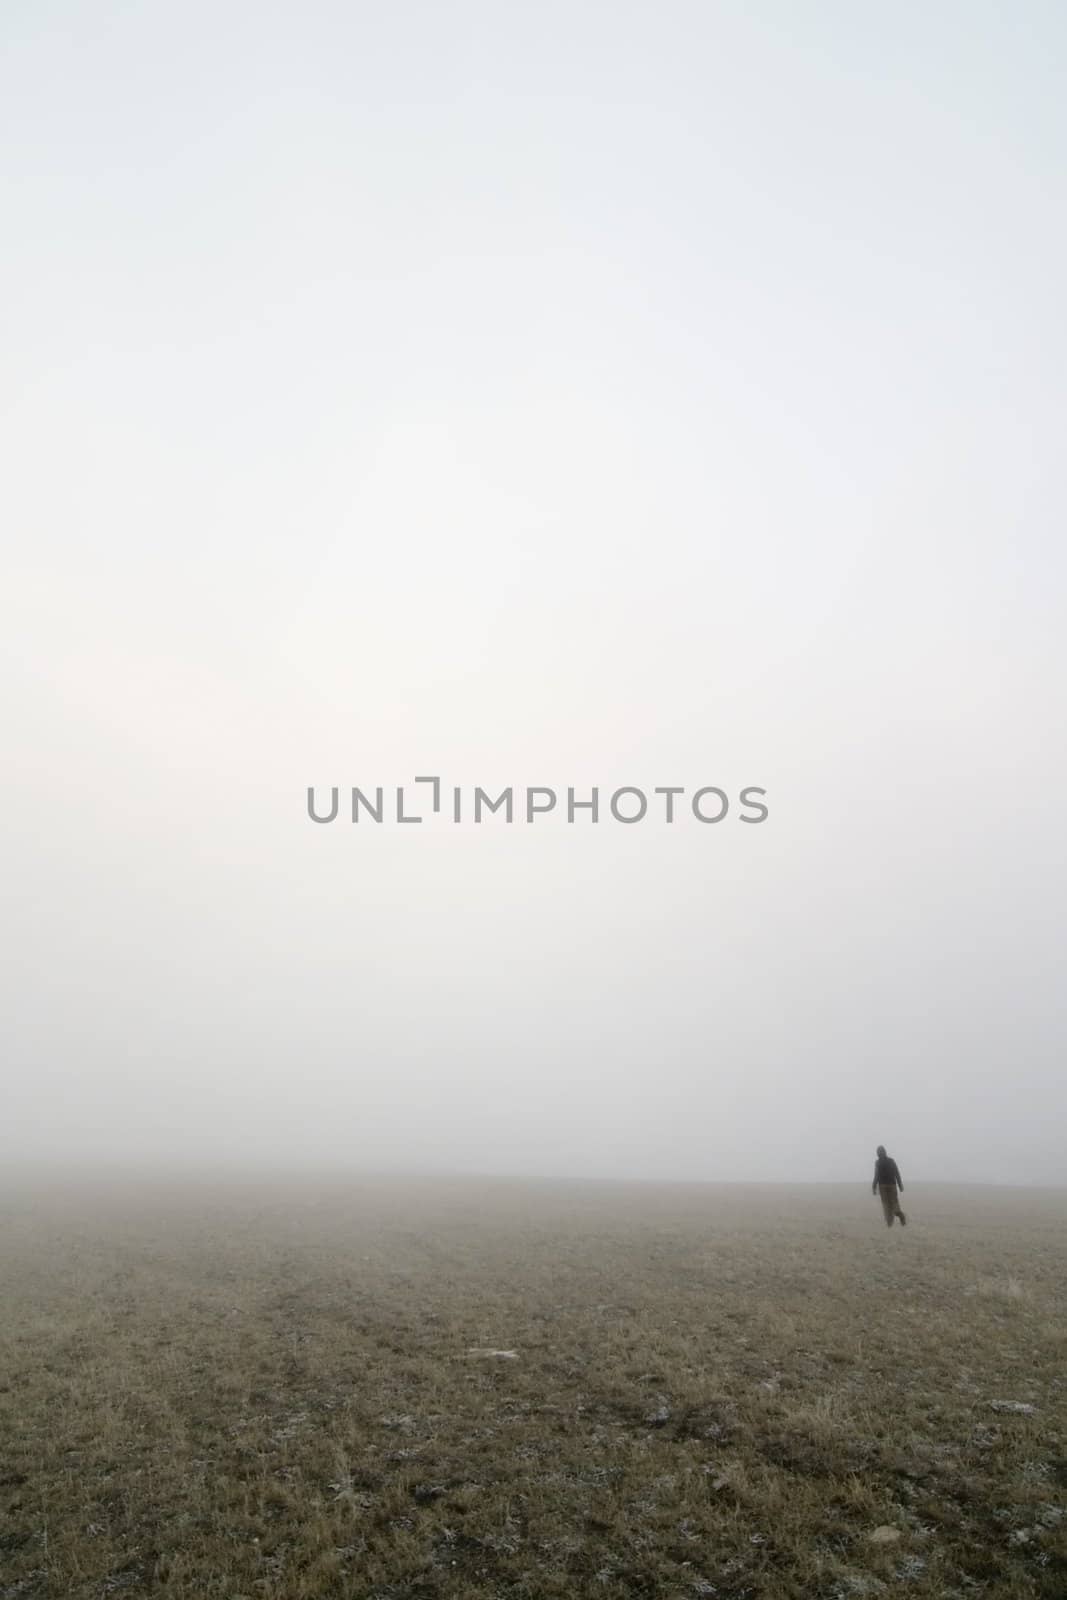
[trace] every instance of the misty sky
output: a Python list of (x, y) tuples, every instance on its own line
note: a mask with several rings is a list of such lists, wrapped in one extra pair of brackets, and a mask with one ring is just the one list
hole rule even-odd
[[(869, 1180), (875, 1143), (886, 1142), (908, 1177), (1063, 1183), (1065, 871), (1063, 442), (1067, 361), (1064, 59), (1067, 13), (1057, 4), (449, 4), (11, 3), (2, 18), (4, 664), (4, 1161), (229, 1162), (602, 1176)], [(432, 772), (458, 785), (766, 787), (766, 825), (314, 826), (305, 815), (306, 786), (392, 785)]]

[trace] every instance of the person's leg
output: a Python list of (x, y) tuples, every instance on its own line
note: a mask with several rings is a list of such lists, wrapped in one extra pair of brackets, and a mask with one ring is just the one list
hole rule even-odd
[(879, 1184), (879, 1193), (882, 1205), (886, 1226), (891, 1227), (893, 1222), (895, 1195), (895, 1186)]
[(900, 1220), (902, 1226), (906, 1225), (906, 1217), (900, 1205), (899, 1196), (899, 1191), (894, 1187), (894, 1191), (895, 1214)]

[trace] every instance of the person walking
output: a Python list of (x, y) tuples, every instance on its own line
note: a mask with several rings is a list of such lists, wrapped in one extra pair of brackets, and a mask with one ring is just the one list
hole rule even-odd
[(895, 1216), (900, 1219), (901, 1226), (906, 1225), (906, 1218), (900, 1206), (898, 1192), (903, 1193), (903, 1184), (898, 1166), (894, 1159), (888, 1156), (884, 1146), (878, 1145), (871, 1194), (878, 1194), (881, 1200), (886, 1225), (891, 1228)]

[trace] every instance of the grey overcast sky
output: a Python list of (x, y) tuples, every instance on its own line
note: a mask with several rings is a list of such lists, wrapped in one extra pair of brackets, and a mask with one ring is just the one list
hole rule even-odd
[[(409, 3), (8, 2), (2, 20), (4, 665), (4, 1161), (226, 1162), (636, 1177), (866, 1180), (880, 1140), (909, 1177), (1064, 1182), (1064, 792), (1065, 8), (1055, 3)], [(305, 788), (393, 785), (432, 773), (463, 787), (765, 786), (766, 824), (620, 824), (313, 825)]]

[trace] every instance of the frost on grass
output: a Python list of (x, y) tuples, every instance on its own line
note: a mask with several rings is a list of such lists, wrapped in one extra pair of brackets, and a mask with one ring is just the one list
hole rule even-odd
[[(5, 1286), (0, 1345), (0, 1432), (7, 1456), (0, 1474), (0, 1600), (155, 1593), (166, 1600), (327, 1600), (341, 1592), (387, 1600), (619, 1600), (623, 1595), (732, 1600), (966, 1600), (970, 1596), (1062, 1600), (1066, 1454), (1067, 1191), (1062, 1198), (940, 1197), (938, 1226), (892, 1257), (861, 1196), (790, 1196), (788, 1229), (781, 1226), (782, 1195), (655, 1189), (477, 1191), (323, 1195), (294, 1248), (289, 1200), (265, 1195), (239, 1217), (229, 1199), (159, 1224), (164, 1202), (134, 1208), (120, 1223), (83, 1210), (74, 1231), (61, 1212), (11, 1228), (0, 1209), (0, 1270)], [(982, 1276), (999, 1288), (974, 1294), (961, 1318), (961, 1296)], [(510, 1333), (513, 1347), (485, 1346), (489, 1331)], [(1026, 1293), (1014, 1293), (1002, 1263), (1014, 1264)], [(42, 1507), (47, 1507), (47, 1574), (42, 1569)]]

